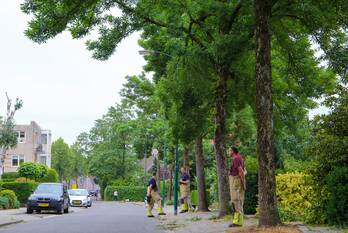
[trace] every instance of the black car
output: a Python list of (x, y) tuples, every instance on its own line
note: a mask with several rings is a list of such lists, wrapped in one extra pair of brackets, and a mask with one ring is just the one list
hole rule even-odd
[(37, 212), (41, 212), (41, 210), (56, 210), (58, 214), (67, 213), (69, 212), (69, 197), (66, 189), (62, 183), (40, 183), (37, 187), (32, 195), (28, 198), (27, 205), (27, 213), (30, 214), (35, 210)]

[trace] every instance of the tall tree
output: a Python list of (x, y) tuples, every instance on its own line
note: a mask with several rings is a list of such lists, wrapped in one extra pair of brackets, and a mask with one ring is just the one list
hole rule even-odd
[(1, 167), (0, 174), (1, 176), (4, 171), (4, 165), (6, 153), (7, 150), (17, 145), (17, 134), (14, 130), (14, 116), (17, 111), (21, 108), (23, 103), (22, 100), (21, 100), (17, 98), (14, 104), (12, 104), (12, 101), (8, 96), (6, 92), (7, 102), (7, 111), (5, 117), (0, 117), (0, 163)]
[(260, 213), (259, 226), (274, 226), (279, 224), (280, 220), (278, 212), (276, 198), (275, 169), (273, 137), (273, 128), (272, 111), (273, 107), (272, 94), (272, 81), (271, 58), (271, 41), (270, 26), (271, 8), (272, 10), (271, 0), (255, 0), (255, 19), (256, 25), (255, 29), (256, 51), (256, 95), (257, 131), (257, 151), (259, 166), (259, 194), (259, 205)]
[(72, 173), (71, 175), (73, 164), (73, 156), (70, 148), (68, 144), (67, 145), (61, 137), (54, 142), (52, 144), (52, 166), (57, 172), (59, 176), (59, 180), (62, 181), (68, 181), (71, 177)]

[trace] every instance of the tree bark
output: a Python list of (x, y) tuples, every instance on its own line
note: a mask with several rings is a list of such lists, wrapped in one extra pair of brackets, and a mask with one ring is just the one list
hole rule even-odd
[(272, 104), (272, 83), (271, 60), (271, 36), (269, 30), (271, 10), (271, 0), (255, 0), (256, 26), (255, 32), (256, 40), (256, 94), (257, 128), (257, 151), (259, 166), (259, 176), (258, 180), (259, 186), (259, 212), (260, 210), (259, 226), (274, 226), (279, 224), (280, 220), (277, 207), (276, 196), (275, 169), (275, 163), (273, 147), (273, 139)]
[(198, 136), (195, 141), (195, 150), (196, 170), (197, 179), (198, 199), (198, 211), (200, 211), (204, 212), (209, 211), (208, 208), (208, 204), (206, 194), (205, 176), (204, 167), (203, 151), (202, 138), (201, 136)]
[(225, 133), (226, 111), (226, 97), (227, 81), (229, 77), (228, 68), (224, 68), (220, 66), (217, 66), (217, 72), (219, 75), (218, 83), (216, 91), (216, 95), (215, 124), (215, 156), (216, 160), (218, 181), (219, 201), (219, 217), (223, 217), (225, 215), (230, 212), (229, 203), (230, 196), (229, 195), (229, 190), (227, 172), (227, 167), (225, 155)]
[(189, 160), (190, 146), (187, 144), (184, 145), (183, 161), (183, 167), (185, 168), (189, 168)]

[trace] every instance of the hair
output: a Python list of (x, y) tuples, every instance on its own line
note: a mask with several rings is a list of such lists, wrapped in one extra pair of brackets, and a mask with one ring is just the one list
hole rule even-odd
[(231, 149), (234, 153), (238, 153), (239, 152), (237, 146), (233, 145), (232, 147), (231, 145)]

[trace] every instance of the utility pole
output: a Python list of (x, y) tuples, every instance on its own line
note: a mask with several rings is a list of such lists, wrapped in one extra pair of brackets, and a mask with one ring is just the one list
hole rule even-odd
[(175, 153), (175, 165), (174, 182), (174, 215), (177, 215), (178, 203), (178, 144), (176, 144)]

